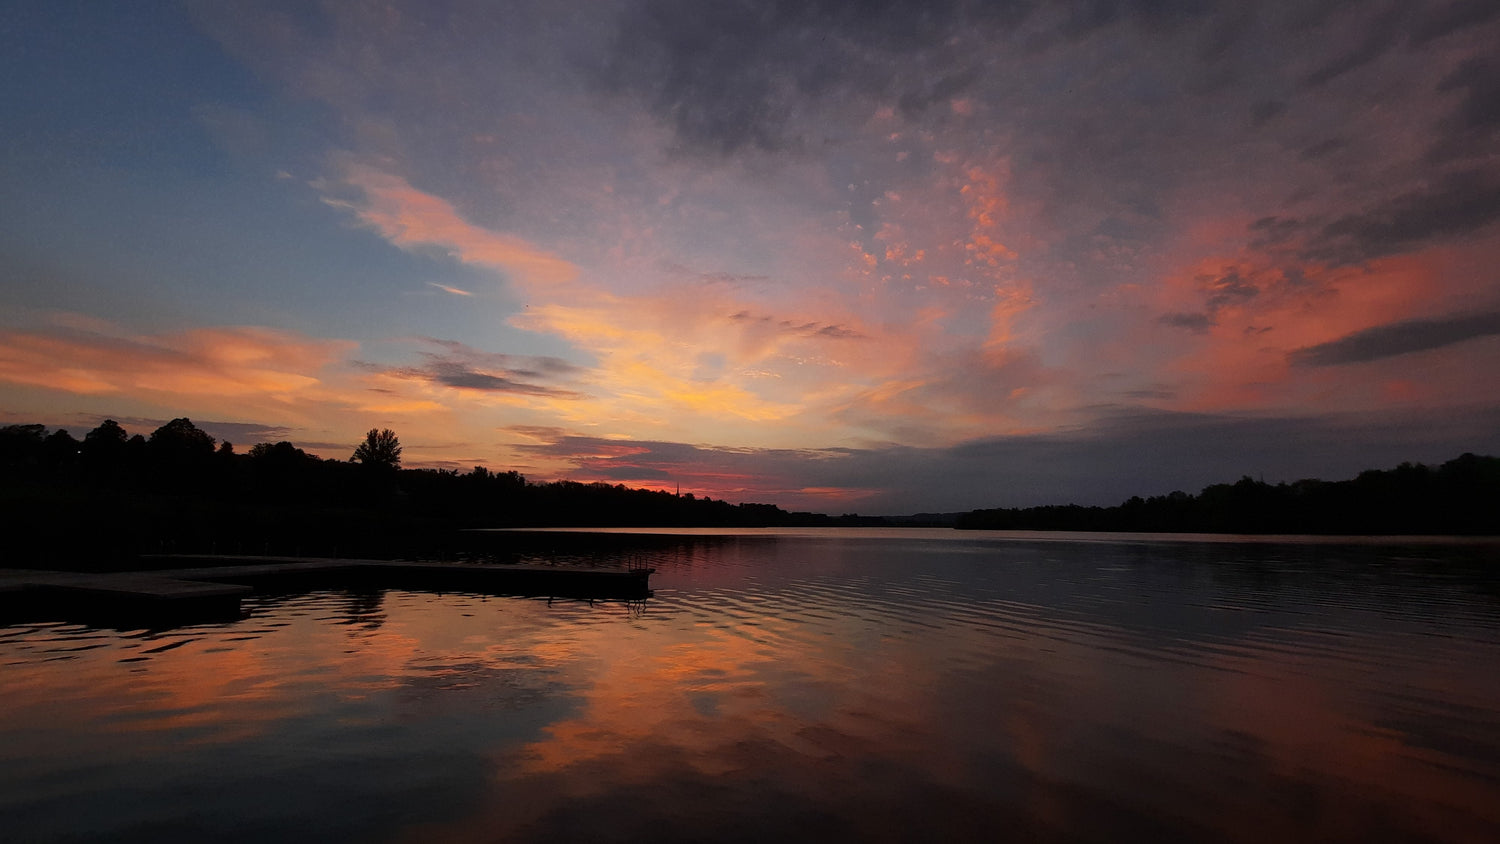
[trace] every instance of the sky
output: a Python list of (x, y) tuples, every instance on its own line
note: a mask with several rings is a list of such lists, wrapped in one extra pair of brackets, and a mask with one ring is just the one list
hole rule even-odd
[(1104, 504), (1249, 476), (1280, 482), (1500, 450), (1500, 50), (1500, 5), (1488, 0), (1440, 2), (969, 2), (965, 0), (530, 2), (13, 2), (0, 16), (0, 423), (42, 423), (81, 435), (107, 417), (140, 434), (181, 415), (239, 448), (286, 439), (319, 456), (344, 459), (370, 427), (395, 429), (408, 467), (516, 469), (534, 480), (604, 481), (824, 512), (902, 513), (1058, 503)]

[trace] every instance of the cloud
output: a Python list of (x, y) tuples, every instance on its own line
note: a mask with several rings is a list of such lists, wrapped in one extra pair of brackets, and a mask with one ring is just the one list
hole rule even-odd
[(732, 273), (724, 271), (701, 272), (674, 261), (662, 261), (662, 269), (669, 274), (692, 277), (705, 283), (734, 285), (763, 282), (770, 280), (769, 276), (762, 274)]
[(1203, 312), (1173, 312), (1164, 314), (1158, 317), (1158, 322), (1172, 327), (1181, 328), (1196, 332), (1205, 332), (1214, 325), (1213, 317), (1209, 313)]
[[(522, 294), (488, 298), (484, 281), (426, 288), (477, 306), (387, 317), (455, 320), (437, 334), (504, 351), (550, 351), (586, 364), (562, 373), (542, 359), (427, 344), (364, 369), (358, 408), (481, 443), (497, 421), (659, 443), (712, 441), (771, 449), (900, 441), (955, 473), (940, 447), (983, 435), (1091, 429), (1107, 400), (1138, 400), (1181, 410), (1382, 409), (1416, 381), (1433, 407), (1464, 400), (1495, 350), (1490, 343), (1465, 348), (1466, 364), (1423, 378), (1410, 360), (1360, 370), (1288, 365), (1289, 356), (1334, 338), (1479, 301), (1494, 258), (1495, 161), (1491, 161), (1496, 3), (1288, 1), (1248, 4), (1105, 0), (1066, 4), (910, 0), (704, 3), (640, 0), (587, 10), (567, 2), (517, 5), (503, 16), (467, 15), (462, 3), (435, 19), (425, 3), (392, 0), (375, 16), (361, 4), (330, 4), (307, 16), (265, 17), (251, 3), (218, 15), (213, 32), (291, 102), (315, 101), (349, 151), (331, 159), (340, 170), (316, 188), (360, 225), (404, 250), (461, 261)], [(831, 452), (814, 461), (828, 476), (798, 475), (795, 457), (765, 453), (777, 489), (877, 490), (889, 486), (830, 474), (850, 462)], [(678, 469), (617, 456), (596, 477), (650, 479)], [(295, 149), (267, 168), (306, 172), (329, 153)], [(872, 449), (860, 460), (900, 466), (908, 451)], [(713, 483), (754, 486), (752, 460)], [(290, 136), (261, 112), (277, 146)], [(738, 466), (727, 451), (697, 456)]]
[(258, 327), (202, 328), (161, 335), (109, 335), (64, 329), (45, 332), (0, 332), (0, 381), (71, 393), (90, 395), (142, 392), (170, 395), (234, 397), (307, 395), (322, 385), (317, 372), (355, 348), (353, 342), (304, 338), (288, 332)]
[(902, 446), (811, 449), (733, 448), (647, 440), (617, 440), (559, 433), (523, 446), (526, 451), (564, 462), (566, 477), (582, 481), (606, 479), (669, 489), (680, 483), (683, 490), (736, 502), (759, 501), (824, 512), (846, 512), (853, 501), (863, 513), (904, 514), (922, 511), (963, 511), (983, 507), (1058, 504), (1111, 505), (1133, 495), (1159, 495), (1178, 489), (1195, 493), (1210, 483), (1231, 482), (1247, 473), (1274, 482), (1316, 477), (1341, 480), (1363, 470), (1413, 460), (1440, 462), (1466, 451), (1500, 452), (1500, 407), (1483, 406), (1458, 415), (1432, 410), (1320, 416), (1238, 416), (1115, 408), (1085, 430), (979, 438), (937, 449)]
[(638, 98), (655, 117), (670, 126), (681, 148), (722, 157), (742, 152), (782, 152), (807, 148), (815, 142), (806, 119), (811, 101), (835, 109), (852, 98), (868, 101), (877, 97), (897, 103), (910, 116), (957, 97), (975, 81), (980, 64), (969, 51), (953, 49), (954, 39), (983, 42), (987, 33), (1011, 28), (1030, 15), (1032, 3), (969, 3), (958, 0), (884, 0), (874, 3), (837, 2), (701, 4), (683, 0), (651, 0), (635, 5), (622, 19), (609, 57), (593, 70), (602, 88)]
[[(327, 197), (324, 202), (348, 209), (388, 241), (402, 248), (436, 247), (447, 250), (462, 261), (503, 271), (514, 280), (526, 286), (558, 284), (570, 281), (577, 275), (577, 268), (569, 262), (518, 237), (482, 228), (466, 221), (448, 201), (413, 188), (405, 179), (369, 165), (355, 163), (345, 166), (344, 180), (359, 191), (359, 197), (354, 199)], [(451, 293), (456, 290), (435, 285)]]
[(1463, 96), (1449, 122), (1450, 127), (1459, 130), (1468, 130), (1490, 128), (1500, 123), (1500, 62), (1491, 57), (1465, 59), (1456, 69), (1442, 79), (1437, 88), (1438, 92), (1463, 91)]
[(1324, 343), (1294, 350), (1288, 354), (1289, 361), (1299, 366), (1329, 366), (1368, 362), (1416, 352), (1440, 348), (1482, 337), (1500, 335), (1500, 310), (1475, 314), (1462, 314), (1436, 319), (1407, 320), (1373, 327)]
[(828, 324), (821, 324), (815, 321), (799, 322), (789, 319), (778, 319), (768, 314), (757, 314), (747, 310), (742, 310), (730, 315), (731, 320), (744, 323), (759, 323), (776, 332), (805, 337), (814, 337), (841, 340), (846, 339), (863, 339), (865, 335), (840, 325)]
[(442, 292), (463, 297), (473, 297), (473, 292), (435, 282), (428, 281), (428, 285)]
[(1419, 46), (1467, 28), (1482, 24), (1500, 15), (1500, 6), (1488, 0), (1455, 0), (1451, 2), (1435, 5), (1420, 15), (1410, 34), (1412, 46)]
[(1299, 155), (1304, 160), (1313, 160), (1321, 158), (1346, 147), (1348, 143), (1345, 139), (1338, 137), (1333, 137), (1306, 147)]
[(1458, 415), (1429, 410), (1314, 416), (1200, 414), (1117, 409), (1082, 431), (979, 439), (941, 450), (882, 450), (848, 462), (826, 477), (830, 482), (880, 487), (884, 491), (878, 499), (893, 513), (923, 505), (943, 510), (1053, 503), (1115, 504), (1132, 495), (1164, 494), (1175, 489), (1194, 492), (1211, 483), (1231, 482), (1246, 473), (1273, 482), (1311, 477), (1345, 479), (1366, 468), (1394, 465), (1406, 459), (1438, 463), (1466, 451), (1492, 452), (1500, 448), (1500, 408), (1489, 406)]
[(1438, 83), (1437, 91), (1440, 95), (1461, 92), (1461, 96), (1453, 109), (1439, 125), (1443, 130), (1435, 139), (1428, 154), (1429, 159), (1438, 162), (1467, 159), (1481, 161), (1493, 154), (1495, 129), (1500, 126), (1500, 62), (1488, 55), (1465, 59)]
[(567, 433), (560, 430), (541, 432), (531, 428), (511, 429), (528, 440), (513, 447), (519, 452), (561, 462), (563, 478), (587, 482), (601, 480), (625, 482), (655, 488), (676, 489), (738, 502), (783, 500), (796, 502), (796, 506), (825, 498), (843, 500), (853, 491), (831, 488), (808, 496), (802, 493), (809, 485), (801, 476), (810, 463), (841, 459), (851, 452), (838, 449), (792, 449), (725, 447), (654, 440), (614, 439)]
[[(957, 295), (985, 303), (968, 316), (986, 335), (950, 335), (939, 306), (904, 312), (896, 321), (872, 323), (857, 316), (846, 298), (812, 290), (808, 296), (742, 285), (752, 275), (701, 274), (670, 265), (655, 284), (626, 289), (607, 274), (589, 270), (567, 284), (530, 285), (527, 308), (509, 319), (514, 328), (561, 338), (593, 359), (590, 371), (579, 377), (591, 400), (576, 407), (554, 406), (567, 423), (602, 419), (618, 429), (680, 433), (707, 424), (761, 441), (783, 439), (807, 424), (826, 430), (829, 420), (843, 420), (880, 435), (896, 429), (926, 430), (923, 441), (951, 438), (951, 429), (994, 422), (1041, 371), (1032, 354), (1020, 351), (1013, 323), (1033, 305), (1028, 284), (991, 278), (1008, 271), (1017, 254), (996, 239), (1009, 215), (1001, 186), (1005, 168), (958, 162), (949, 211), (972, 233), (970, 239), (950, 244), (951, 260), (970, 275)], [(380, 370), (386, 376), (478, 392), (575, 398), (516, 371), (514, 362), (475, 363), (468, 351), (453, 360), (432, 359), (422, 366)], [(405, 221), (403, 230), (451, 229), (450, 210), (442, 201), (409, 189), (390, 192), (385, 214)], [(479, 242), (492, 233), (469, 225), (462, 240)], [(914, 412), (922, 421), (880, 417)], [(454, 255), (468, 261), (468, 250)]]
[(1344, 263), (1351, 263), (1414, 250), (1433, 242), (1458, 238), (1475, 233), (1500, 220), (1500, 176), (1488, 169), (1474, 169), (1446, 177), (1431, 187), (1405, 193), (1365, 211), (1340, 217), (1323, 227), (1307, 251), (1310, 257)]
[(1286, 101), (1276, 100), (1264, 100), (1254, 104), (1251, 110), (1252, 126), (1257, 128), (1269, 122), (1287, 111), (1288, 107)]
[[(745, 293), (736, 283), (703, 285), (697, 274), (664, 283), (654, 289), (626, 292), (611, 287), (609, 276), (578, 276), (576, 268), (507, 236), (462, 221), (448, 202), (410, 187), (403, 179), (356, 167), (351, 180), (366, 187), (364, 200), (345, 204), (395, 243), (445, 245), (458, 260), (490, 268), (521, 267), (529, 305), (509, 319), (516, 328), (561, 338), (595, 361), (586, 377), (591, 409), (553, 407), (572, 423), (589, 417), (631, 427), (668, 424), (678, 427), (731, 420), (749, 423), (788, 419), (802, 409), (797, 396), (788, 401), (771, 393), (792, 391), (787, 380), (765, 379), (749, 373), (797, 368), (803, 373), (831, 369), (848, 378), (849, 371), (821, 351), (826, 344), (846, 342), (868, 334), (850, 320), (775, 317), (735, 320), (729, 314), (764, 314), (744, 300)], [(423, 353), (428, 362), (418, 367), (368, 368), (388, 377), (495, 395), (509, 394), (573, 400), (579, 394), (539, 382), (538, 376), (556, 374), (548, 370), (526, 371), (531, 364), (495, 356), (479, 359), (472, 349), (449, 347), (443, 353)]]
[(1209, 293), (1207, 304), (1211, 312), (1227, 307), (1246, 303), (1259, 295), (1261, 288), (1242, 276), (1238, 268), (1234, 268), (1215, 279), (1210, 280), (1204, 285)]
[(418, 377), (424, 377), (436, 383), (455, 388), (497, 392), (510, 392), (535, 395), (576, 395), (550, 388), (518, 381), (511, 378), (478, 371), (462, 363), (445, 361), (431, 363), (425, 370), (402, 370), (397, 374), (404, 375), (412, 374)]
[(1327, 61), (1305, 77), (1303, 84), (1307, 87), (1318, 87), (1359, 68), (1379, 58), (1401, 41), (1409, 28), (1413, 10), (1405, 4), (1398, 3), (1368, 21), (1362, 38), (1354, 47), (1343, 54)]
[(537, 382), (565, 380), (576, 377), (585, 370), (557, 357), (500, 354), (483, 352), (456, 341), (427, 338), (418, 338), (423, 344), (441, 351), (419, 351), (424, 364), (412, 367), (383, 367), (365, 363), (358, 364), (368, 371), (394, 379), (419, 381), (461, 390), (570, 399), (580, 399), (584, 396), (577, 392)]
[(1198, 333), (1205, 333), (1218, 324), (1219, 315), (1223, 310), (1245, 306), (1260, 296), (1264, 282), (1248, 276), (1248, 272), (1238, 267), (1232, 267), (1224, 271), (1197, 274), (1194, 279), (1194, 285), (1203, 300), (1204, 311), (1176, 311), (1163, 314), (1156, 318), (1157, 323)]

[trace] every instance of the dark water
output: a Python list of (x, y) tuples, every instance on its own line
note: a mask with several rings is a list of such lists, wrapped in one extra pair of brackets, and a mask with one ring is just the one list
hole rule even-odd
[(552, 602), (455, 594), (325, 592), (250, 600), (245, 621), (152, 632), (103, 630), (60, 624), (0, 627), (0, 841), (622, 841), (905, 840), (1500, 841), (1500, 547), (994, 540), (948, 531), (679, 538), (560, 552), (580, 560), (655, 564), (655, 597), (636, 603)]

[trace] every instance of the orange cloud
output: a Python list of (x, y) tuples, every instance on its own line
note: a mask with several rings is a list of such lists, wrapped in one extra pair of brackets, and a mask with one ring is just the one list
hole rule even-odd
[(84, 395), (139, 392), (196, 396), (241, 397), (255, 395), (282, 397), (308, 393), (322, 383), (315, 373), (356, 347), (353, 342), (309, 339), (266, 328), (230, 327), (201, 329), (164, 335), (123, 337), (80, 332), (0, 332), (0, 381)]
[[(854, 436), (892, 437), (898, 428), (922, 427), (927, 442), (954, 442), (982, 428), (988, 433), (1017, 427), (1010, 411), (1017, 396), (1043, 401), (1030, 378), (1041, 372), (1024, 346), (1017, 319), (1036, 304), (1030, 283), (1015, 276), (1016, 252), (1000, 240), (1011, 208), (1003, 188), (1009, 173), (1004, 162), (952, 162), (939, 190), (942, 218), (965, 233), (958, 239), (931, 222), (930, 205), (893, 191), (880, 202), (899, 211), (873, 238), (852, 225), (843, 244), (823, 243), (837, 259), (843, 279), (864, 289), (878, 279), (913, 289), (934, 285), (927, 273), (944, 268), (967, 276), (933, 291), (914, 309), (869, 292), (850, 295), (834, 286), (758, 291), (756, 285), (705, 283), (702, 276), (651, 269), (649, 260), (629, 257), (639, 246), (603, 252), (609, 268), (576, 266), (533, 244), (465, 222), (450, 203), (368, 165), (349, 166), (347, 180), (362, 191), (362, 200), (340, 203), (398, 247), (438, 246), (467, 263), (512, 273), (525, 288), (528, 306), (508, 319), (517, 328), (561, 338), (593, 358), (593, 367), (578, 381), (588, 401), (560, 401), (542, 395), (525, 401), (552, 414), (551, 422), (597, 433), (697, 441), (710, 429), (716, 441), (770, 447), (806, 444), (810, 436), (848, 442)], [(985, 364), (977, 379), (1002, 378), (1003, 384), (984, 385), (950, 370), (982, 349)], [(976, 300), (989, 303), (980, 311), (969, 306)], [(518, 403), (517, 397), (496, 397), (490, 400)]]

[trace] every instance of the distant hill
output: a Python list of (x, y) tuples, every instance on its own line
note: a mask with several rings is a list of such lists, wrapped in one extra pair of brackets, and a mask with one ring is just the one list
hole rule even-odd
[(1305, 480), (1271, 485), (1245, 476), (1235, 483), (1211, 485), (1195, 496), (1181, 491), (1149, 498), (1133, 497), (1115, 507), (1051, 506), (973, 510), (957, 519), (956, 527), (963, 529), (1028, 530), (1386, 535), (1500, 535), (1500, 458), (1466, 454), (1435, 467), (1406, 462), (1391, 470), (1368, 470), (1351, 479), (1340, 481)]

